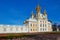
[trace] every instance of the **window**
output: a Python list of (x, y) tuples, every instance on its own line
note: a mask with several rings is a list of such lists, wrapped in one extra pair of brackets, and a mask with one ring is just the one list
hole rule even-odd
[(23, 31), (23, 28), (21, 28), (21, 31)]
[(37, 24), (33, 24), (33, 26), (37, 26)]
[(40, 22), (42, 22), (41, 20)]
[(3, 28), (3, 31), (6, 31), (6, 28)]
[(42, 28), (39, 29), (42, 31)]
[(16, 27), (16, 31), (18, 31), (18, 27)]
[(47, 26), (45, 23), (45, 28)]
[(42, 16), (43, 18), (43, 15)]
[(44, 32), (44, 27), (43, 30)]
[(34, 32), (34, 29), (33, 30)]
[(43, 26), (44, 28), (44, 23)]
[(13, 31), (13, 28), (11, 26), (10, 31)]
[(31, 25), (32, 27), (32, 24)]
[(45, 30), (46, 32), (46, 27)]
[(42, 27), (42, 24), (40, 24), (40, 27)]
[(31, 30), (32, 32), (32, 29)]

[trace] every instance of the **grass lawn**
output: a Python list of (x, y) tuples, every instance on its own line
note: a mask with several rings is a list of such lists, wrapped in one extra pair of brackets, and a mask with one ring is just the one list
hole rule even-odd
[(41, 35), (52, 34), (57, 34), (55, 35), (60, 34), (60, 32), (37, 32), (35, 33), (10, 33), (0, 34), (0, 38), (11, 38), (22, 37), (30, 37), (36, 35)]

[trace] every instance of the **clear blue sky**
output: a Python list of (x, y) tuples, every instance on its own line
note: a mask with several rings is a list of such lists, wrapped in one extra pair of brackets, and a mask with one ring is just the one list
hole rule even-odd
[[(38, 4), (38, 0), (0, 0), (0, 24), (4, 24), (15, 25), (22, 25), (24, 20), (26, 20), (27, 17), (28, 19), (31, 15), (32, 9), (34, 12), (34, 14), (36, 10), (35, 9)], [(60, 24), (60, 0), (40, 0), (40, 3), (39, 3), (42, 9), (42, 14), (45, 6), (47, 11), (48, 17), (48, 19), (52, 21), (53, 23), (56, 22), (59, 24)]]

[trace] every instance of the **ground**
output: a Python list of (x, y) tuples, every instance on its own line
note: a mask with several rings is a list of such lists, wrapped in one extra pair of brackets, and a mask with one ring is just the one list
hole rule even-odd
[(4, 34), (0, 34), (0, 40), (60, 40), (60, 32), (41, 32), (39, 33), (14, 33)]

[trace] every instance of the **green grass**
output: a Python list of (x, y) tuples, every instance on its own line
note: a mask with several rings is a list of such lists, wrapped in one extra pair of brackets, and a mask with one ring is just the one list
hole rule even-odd
[(19, 38), (24, 37), (31, 37), (35, 35), (41, 35), (45, 34), (43, 35), (48, 34), (57, 34), (55, 35), (60, 34), (60, 32), (39, 32), (37, 33), (14, 33), (6, 34), (6, 36), (0, 36), (0, 38), (14, 38), (21, 37)]

